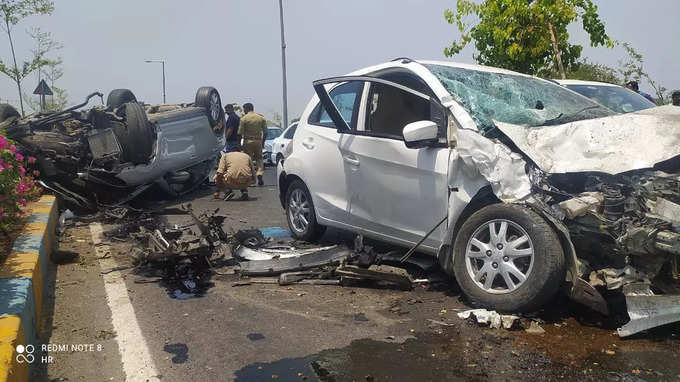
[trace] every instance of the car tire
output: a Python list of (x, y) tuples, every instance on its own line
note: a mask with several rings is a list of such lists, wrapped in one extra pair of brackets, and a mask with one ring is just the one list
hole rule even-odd
[(224, 111), (222, 107), (221, 100), (219, 93), (214, 87), (202, 87), (197, 90), (195, 101), (195, 106), (206, 108), (208, 118), (211, 126), (213, 128), (224, 120)]
[[(288, 188), (286, 192), (285, 204), (286, 216), (289, 227), (295, 239), (307, 241), (312, 241), (322, 236), (325, 231), (326, 227), (318, 224), (313, 203), (310, 192), (302, 181), (298, 179), (293, 181)], [(303, 221), (307, 221), (306, 225)]]
[(21, 116), (19, 112), (11, 105), (3, 103), (1, 104), (0, 105), (0, 123), (12, 117), (19, 117)]
[(137, 103), (126, 103), (122, 105), (125, 121), (125, 131), (121, 140), (121, 145), (126, 158), (134, 164), (147, 163), (152, 153), (154, 144), (155, 135), (151, 124), (148, 120), (143, 107)]
[(137, 100), (134, 94), (128, 89), (113, 89), (108, 95), (106, 105), (110, 108), (114, 109), (119, 107), (124, 104), (132, 102), (137, 103)]
[[(505, 204), (493, 204), (479, 210), (463, 223), (455, 241), (453, 270), (457, 281), (464, 293), (473, 304), (503, 312), (529, 312), (538, 309), (555, 295), (564, 279), (566, 270), (564, 253), (557, 234), (545, 219), (527, 207)], [(492, 226), (497, 235), (492, 235)]]

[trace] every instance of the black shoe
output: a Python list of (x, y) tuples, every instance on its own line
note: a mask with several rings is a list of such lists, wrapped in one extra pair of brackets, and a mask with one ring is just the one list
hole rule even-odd
[(240, 198), (241, 201), (245, 201), (249, 200), (249, 197), (247, 192), (242, 192)]
[(234, 194), (232, 191), (227, 191), (224, 196), (223, 200), (227, 201), (233, 199), (235, 195)]
[(263, 176), (262, 175), (258, 175), (257, 178), (257, 182), (258, 186), (263, 186), (264, 184), (263, 180)]

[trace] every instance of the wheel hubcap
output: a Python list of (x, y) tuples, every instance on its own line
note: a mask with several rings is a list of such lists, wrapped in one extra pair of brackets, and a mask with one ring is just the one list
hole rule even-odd
[(527, 232), (519, 225), (509, 220), (497, 219), (485, 223), (479, 226), (474, 232), (467, 244), (465, 258), (468, 275), (478, 287), (488, 293), (499, 294), (512, 292), (521, 286), (527, 279), (533, 268), (534, 252), (533, 244)]
[(306, 231), (309, 225), (311, 218), (311, 211), (310, 204), (304, 192), (299, 189), (294, 189), (289, 200), (288, 209), (289, 218), (293, 229), (298, 233), (302, 233)]
[(211, 95), (210, 102), (210, 112), (213, 119), (213, 120), (217, 121), (219, 119), (221, 110), (219, 95), (215, 92), (214, 91)]

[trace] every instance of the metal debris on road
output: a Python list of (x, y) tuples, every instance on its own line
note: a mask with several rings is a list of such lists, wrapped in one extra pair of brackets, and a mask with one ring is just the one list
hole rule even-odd
[(500, 314), (495, 311), (489, 311), (485, 309), (473, 309), (457, 313), (458, 318), (467, 319), (473, 317), (476, 322), (483, 325), (489, 325), (490, 328), (499, 328), (512, 329), (520, 317), (515, 315), (504, 315)]

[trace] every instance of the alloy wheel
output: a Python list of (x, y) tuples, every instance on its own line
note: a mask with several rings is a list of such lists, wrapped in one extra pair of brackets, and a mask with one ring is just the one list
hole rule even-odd
[(298, 188), (292, 191), (288, 204), (288, 212), (290, 221), (293, 229), (300, 233), (304, 232), (307, 230), (311, 220), (311, 210), (309, 201), (304, 191)]
[(487, 222), (479, 226), (473, 233), (466, 246), (465, 258), (468, 275), (478, 287), (488, 293), (497, 294), (509, 293), (520, 287), (527, 279), (532, 271), (534, 260), (534, 248), (531, 239), (526, 231), (519, 225), (512, 221), (504, 219), (495, 219)]

